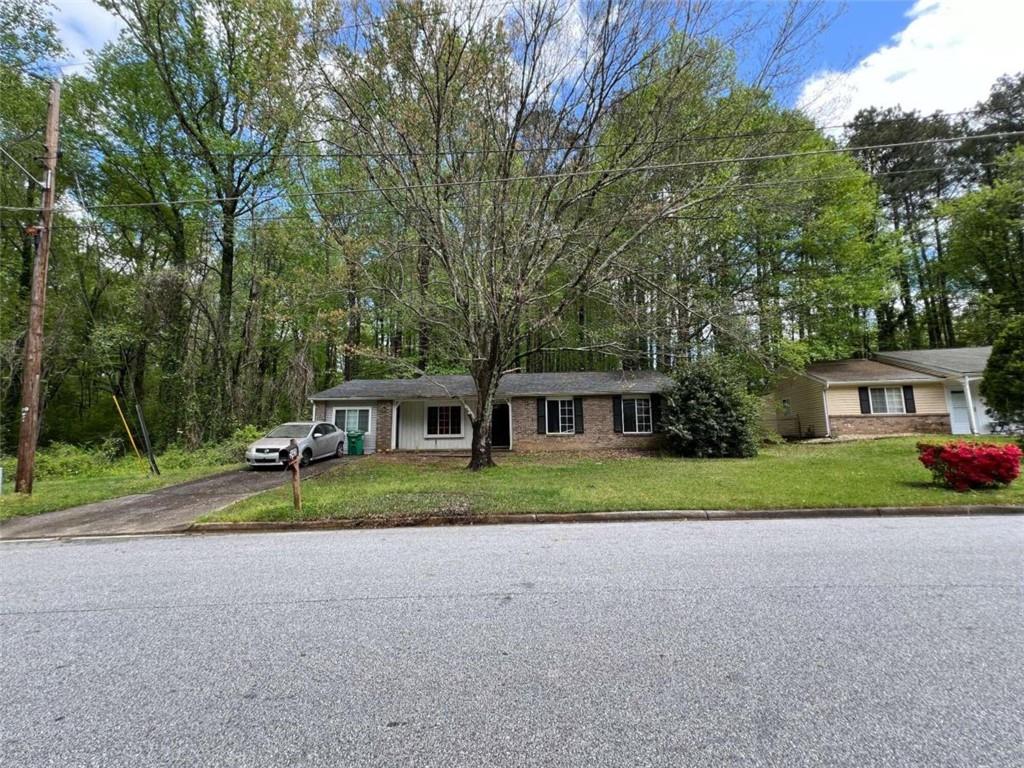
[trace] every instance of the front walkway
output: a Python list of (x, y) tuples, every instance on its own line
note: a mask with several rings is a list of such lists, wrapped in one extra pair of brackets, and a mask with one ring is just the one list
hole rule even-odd
[[(274, 469), (260, 470), (241, 469), (222, 473), (180, 484), (162, 488), (149, 493), (125, 496), (34, 516), (16, 517), (0, 522), (0, 540), (78, 536), (171, 533), (187, 530), (197, 517), (214, 512), (230, 504), (274, 487), (289, 480), (289, 473)], [(302, 470), (303, 479), (315, 477), (349, 460), (345, 458), (320, 461)]]

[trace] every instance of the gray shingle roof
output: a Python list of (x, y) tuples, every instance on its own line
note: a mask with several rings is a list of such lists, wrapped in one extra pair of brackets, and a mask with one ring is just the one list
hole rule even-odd
[(878, 360), (897, 365), (908, 366), (940, 376), (951, 376), (982, 373), (986, 366), (992, 346), (943, 349), (881, 352), (875, 356)]
[(815, 363), (807, 366), (806, 373), (820, 380), (830, 383), (898, 382), (919, 381), (939, 381), (940, 379), (929, 374), (887, 364), (873, 360), (861, 359), (849, 359), (837, 361)]
[[(578, 395), (650, 394), (667, 390), (672, 380), (663, 373), (651, 371), (621, 372), (600, 372), (507, 374), (502, 378), (497, 392), (500, 397), (557, 395)], [(369, 400), (446, 398), (472, 396), (475, 392), (471, 377), (467, 375), (449, 375), (411, 379), (353, 380), (312, 395), (311, 400), (365, 399)]]

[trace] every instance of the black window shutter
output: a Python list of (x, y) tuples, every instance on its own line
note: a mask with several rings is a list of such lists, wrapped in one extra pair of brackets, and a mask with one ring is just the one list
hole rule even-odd
[(916, 413), (916, 406), (913, 389), (913, 385), (903, 385), (903, 393), (905, 408), (905, 412), (909, 414)]
[(661, 415), (661, 394), (652, 394), (650, 398), (652, 419), (652, 431), (656, 432), (661, 431), (660, 423)]
[(434, 406), (428, 406), (427, 411), (427, 433), (431, 435), (437, 434), (438, 422), (438, 407)]
[(574, 409), (574, 429), (575, 433), (580, 434), (584, 433), (583, 397), (573, 397)]
[(871, 412), (869, 391), (868, 387), (859, 387), (858, 389), (860, 405), (860, 410), (861, 414), (870, 414)]
[(617, 433), (621, 433), (623, 429), (622, 422), (622, 396), (616, 395), (612, 397), (613, 417), (613, 431)]
[(451, 434), (462, 434), (462, 405), (451, 406), (451, 414), (450, 418), (451, 424)]
[(536, 400), (537, 422), (537, 434), (546, 434), (545, 409), (545, 398), (539, 396)]
[(555, 433), (561, 433), (562, 427), (560, 408), (560, 400), (547, 400), (547, 421), (548, 431)]

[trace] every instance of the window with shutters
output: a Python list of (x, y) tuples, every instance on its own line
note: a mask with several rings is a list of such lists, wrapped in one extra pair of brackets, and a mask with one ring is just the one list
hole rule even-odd
[(426, 437), (462, 437), (462, 409), (460, 405), (444, 405), (440, 406), (427, 406), (427, 420)]
[(906, 412), (903, 392), (901, 387), (882, 387), (869, 389), (871, 414), (902, 414)]
[(548, 399), (546, 403), (546, 434), (575, 434), (575, 407), (573, 398), (565, 398), (563, 399)]
[(653, 430), (653, 424), (651, 402), (650, 398), (630, 398), (622, 397), (622, 422), (624, 434), (650, 434)]

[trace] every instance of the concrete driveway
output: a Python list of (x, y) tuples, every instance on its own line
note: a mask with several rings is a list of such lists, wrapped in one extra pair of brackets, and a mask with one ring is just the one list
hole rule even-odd
[[(34, 516), (11, 518), (0, 523), (0, 540), (101, 535), (171, 533), (186, 530), (197, 517), (220, 509), (230, 504), (287, 482), (290, 477), (289, 473), (273, 469), (259, 470), (239, 469), (141, 494), (131, 495)], [(301, 470), (304, 479), (318, 476), (348, 459), (327, 459)]]

